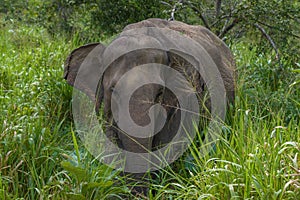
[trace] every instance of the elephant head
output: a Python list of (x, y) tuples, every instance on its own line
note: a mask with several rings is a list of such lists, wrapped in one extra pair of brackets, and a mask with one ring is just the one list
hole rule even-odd
[[(107, 47), (99, 43), (89, 44), (74, 50), (66, 60), (64, 77), (68, 83), (84, 93), (95, 103), (97, 112), (102, 104), (105, 123), (105, 132), (108, 138), (120, 148), (130, 152), (139, 153), (146, 153), (161, 148), (170, 142), (174, 137), (181, 124), (182, 109), (176, 93), (159, 82), (171, 82), (176, 79), (178, 84), (183, 77), (188, 82), (191, 89), (179, 88), (183, 99), (191, 93), (196, 94), (200, 112), (208, 114), (212, 109), (212, 96), (205, 101), (205, 95), (208, 91), (208, 82), (213, 82), (213, 79), (206, 81), (203, 73), (196, 70), (193, 66), (195, 62), (182, 52), (178, 52), (176, 48), (182, 47), (186, 48), (185, 52), (188, 52), (190, 47), (181, 40), (174, 40), (171, 35), (160, 34), (152, 28), (175, 32), (192, 41), (191, 45), (199, 46), (196, 50), (200, 52), (206, 52), (205, 56), (212, 60), (216, 67), (223, 85), (228, 102), (233, 104), (235, 85), (235, 66), (231, 52), (225, 44), (205, 27), (188, 25), (177, 21), (168, 21), (160, 19), (149, 19), (125, 27), (122, 33)], [(137, 125), (155, 133), (146, 137), (140, 137), (139, 132), (134, 135), (126, 133), (132, 131), (130, 125), (125, 132), (120, 125), (121, 121), (130, 119)], [(167, 66), (171, 69), (176, 70), (179, 74), (174, 74), (169, 70), (161, 70), (161, 66)], [(124, 113), (122, 105), (128, 103), (128, 115), (117, 114)], [(126, 98), (123, 90), (132, 90), (130, 97)], [(170, 41), (174, 47), (166, 47), (164, 41)], [(135, 83), (147, 83), (137, 88)], [(211, 66), (203, 66), (205, 70)], [(87, 60), (88, 55), (94, 55)], [(196, 57), (198, 52), (193, 52)], [(204, 105), (208, 109), (202, 109)]]

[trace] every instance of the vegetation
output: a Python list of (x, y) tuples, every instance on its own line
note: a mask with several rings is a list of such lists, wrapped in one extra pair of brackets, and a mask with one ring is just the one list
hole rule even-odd
[[(133, 199), (130, 193), (130, 183), (125, 183), (123, 178), (117, 172), (102, 164), (88, 153), (77, 136), (72, 119), (71, 106), (72, 90), (62, 78), (64, 60), (71, 50), (78, 46), (90, 41), (107, 40), (127, 24), (149, 17), (169, 17), (175, 4), (174, 0), (163, 3), (159, 1), (107, 1), (96, 0), (89, 2), (81, 0), (65, 0), (43, 1), (35, 0), (23, 1), (17, 0), (11, 1), (1, 0), (0, 21), (0, 107), (0, 199), (122, 199), (126, 197)], [(176, 162), (170, 167), (156, 173), (156, 178), (149, 180), (150, 186), (149, 199), (297, 199), (300, 195), (300, 127), (300, 95), (299, 72), (300, 64), (297, 34), (299, 35), (299, 19), (295, 14), (292, 20), (284, 17), (294, 9), (299, 9), (299, 3), (290, 1), (281, 7), (270, 4), (286, 1), (239, 1), (242, 9), (247, 10), (244, 17), (251, 16), (258, 16), (257, 11), (266, 12), (269, 17), (274, 10), (282, 11), (274, 23), (271, 18), (263, 19), (278, 28), (285, 26), (286, 34), (276, 31), (270, 27), (259, 24), (273, 40), (280, 55), (280, 77), (277, 70), (279, 66), (276, 57), (276, 53), (269, 40), (253, 39), (258, 33), (265, 37), (257, 27), (244, 24), (243, 31), (234, 35), (239, 28), (233, 29), (226, 34), (227, 42), (235, 55), (238, 75), (236, 103), (230, 110), (228, 122), (222, 128), (226, 137), (219, 142), (214, 152), (202, 158), (196, 145), (192, 145), (184, 157)], [(195, 8), (206, 8), (208, 13), (216, 5), (204, 4), (194, 4), (192, 0), (178, 3), (175, 18), (191, 23), (203, 24), (194, 9), (187, 2), (191, 2)], [(224, 4), (220, 12), (220, 16), (227, 12)], [(133, 13), (125, 19), (125, 13)], [(212, 23), (213, 16), (207, 20)], [(121, 15), (115, 14), (124, 11)]]

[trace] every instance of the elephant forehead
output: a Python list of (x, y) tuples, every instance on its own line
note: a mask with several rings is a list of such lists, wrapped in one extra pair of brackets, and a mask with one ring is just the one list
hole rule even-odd
[(102, 56), (102, 61), (104, 65), (107, 65), (111, 63), (115, 60), (119, 58), (119, 57), (132, 51), (150, 48), (154, 49), (161, 48), (162, 48), (162, 46), (160, 42), (155, 38), (147, 35), (141, 34), (137, 34), (133, 31), (134, 32), (122, 32), (120, 36), (111, 43), (105, 50)]
[(135, 23), (128, 25), (124, 28), (124, 31), (128, 30), (133, 29), (144, 27), (158, 27), (163, 28), (167, 26), (168, 25), (168, 21), (163, 19), (153, 18), (149, 18), (151, 19), (144, 20), (140, 22)]
[[(144, 49), (142, 50), (138, 50), (130, 52), (121, 56), (112, 62), (107, 68), (104, 74), (103, 83), (104, 88), (114, 87), (119, 80), (123, 77), (126, 72), (130, 73), (126, 82), (128, 84), (133, 84), (141, 80), (151, 80), (152, 76), (147, 71), (143, 72), (142, 70), (135, 70), (132, 72), (129, 71), (138, 66), (149, 63), (157, 63), (161, 64), (168, 65), (168, 56), (166, 52), (161, 50), (153, 49)], [(160, 71), (153, 67), (152, 73), (156, 75), (160, 75)]]

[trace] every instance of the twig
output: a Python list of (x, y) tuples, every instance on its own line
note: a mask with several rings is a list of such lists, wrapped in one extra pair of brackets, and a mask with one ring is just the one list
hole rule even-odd
[(228, 33), (238, 22), (239, 20), (238, 19), (234, 19), (232, 23), (226, 27), (224, 28), (223, 28), (222, 32), (217, 36), (220, 38), (224, 37), (224, 35)]
[(228, 17), (225, 22), (221, 31), (219, 30), (216, 31), (216, 35), (218, 35), (219, 36), (221, 32), (222, 34), (225, 30), (231, 18)]
[(257, 27), (266, 38), (270, 43), (275, 51), (276, 53), (276, 61), (277, 59), (280, 64), (280, 55), (278, 51), (277, 47), (275, 43), (272, 39), (267, 33), (263, 27), (256, 23), (255, 22), (254, 26)]
[(225, 15), (220, 17), (210, 25), (212, 26), (210, 27), (213, 27), (217, 24), (222, 20), (226, 18), (231, 18), (231, 15)]
[(216, 8), (216, 18), (218, 18), (220, 14), (222, 1), (221, 0), (217, 0), (216, 3), (215, 8), (216, 6), (215, 10)]
[[(189, 2), (185, 2), (191, 7), (193, 11), (197, 13), (204, 24), (204, 25), (207, 29), (211, 30), (211, 28), (206, 18), (201, 11), (197, 8), (190, 2), (188, 1)], [(184, 1), (183, 3), (185, 3)]]
[(183, 1), (184, 0), (179, 0), (179, 1), (175, 3), (171, 12), (171, 18), (167, 20), (172, 21), (176, 20), (175, 19), (175, 13), (177, 10), (177, 6), (181, 4)]
[(161, 1), (162, 4), (172, 7), (172, 5), (164, 1)]
[(272, 26), (263, 22), (259, 21), (256, 22), (258, 23), (268, 27), (269, 28), (277, 30), (282, 32), (283, 33), (288, 34), (296, 38), (300, 39), (300, 36), (298, 35), (296, 35), (290, 32), (286, 32), (286, 31), (280, 28)]

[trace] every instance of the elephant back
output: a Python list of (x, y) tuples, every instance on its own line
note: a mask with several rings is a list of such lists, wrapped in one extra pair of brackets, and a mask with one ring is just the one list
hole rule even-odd
[[(224, 83), (225, 89), (227, 94), (227, 98), (230, 103), (234, 103), (235, 87), (235, 81), (236, 77), (235, 70), (235, 64), (233, 56), (230, 50), (226, 44), (212, 32), (206, 28), (202, 26), (196, 25), (189, 25), (182, 22), (176, 21), (169, 21), (161, 19), (152, 18), (139, 22), (132, 24), (126, 26), (123, 31), (141, 28), (149, 27), (166, 28), (179, 32), (179, 33), (191, 38), (196, 42), (200, 44), (207, 52), (210, 56), (218, 68)], [(170, 54), (170, 60), (172, 61), (179, 60), (174, 55)], [(198, 93), (201, 93), (200, 88), (202, 84), (196, 84)], [(175, 67), (174, 62), (172, 67)], [(194, 77), (195, 72), (192, 73)], [(185, 68), (191, 68), (189, 66)]]

